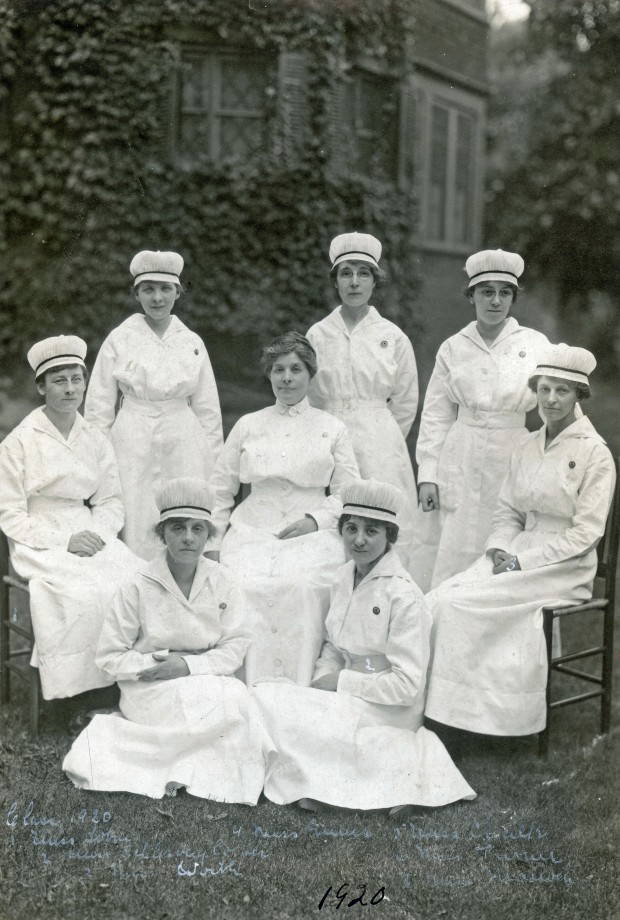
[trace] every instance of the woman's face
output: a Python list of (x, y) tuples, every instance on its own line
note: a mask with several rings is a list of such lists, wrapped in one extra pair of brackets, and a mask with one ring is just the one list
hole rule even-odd
[(387, 528), (385, 524), (362, 517), (352, 516), (343, 524), (342, 533), (345, 549), (349, 558), (366, 566), (376, 561), (385, 553), (388, 544), (387, 537)]
[(86, 385), (83, 369), (79, 364), (57, 370), (53, 368), (45, 373), (43, 381), (38, 384), (38, 392), (45, 397), (46, 407), (54, 412), (66, 414), (75, 413), (83, 401)]
[(166, 545), (168, 554), (175, 562), (186, 564), (197, 562), (203, 552), (209, 536), (209, 531), (205, 520), (189, 519), (173, 520), (165, 523), (164, 534), (164, 541)]
[(541, 376), (537, 385), (537, 391), (538, 405), (541, 413), (546, 420), (555, 423), (564, 421), (569, 424), (575, 419), (575, 408), (577, 401), (577, 386), (575, 382), (559, 378), (547, 376)]
[(499, 281), (487, 281), (476, 285), (469, 295), (470, 302), (475, 306), (477, 320), (485, 325), (492, 326), (505, 322), (509, 313), (513, 300), (514, 292), (511, 286)]
[(272, 366), (269, 377), (275, 397), (282, 403), (291, 406), (297, 404), (306, 396), (310, 380), (310, 374), (305, 364), (294, 351), (276, 358)]
[(135, 291), (135, 296), (146, 316), (154, 322), (158, 323), (169, 318), (175, 303), (180, 294), (176, 285), (170, 282), (144, 281), (139, 283)]
[(336, 285), (342, 304), (349, 308), (354, 310), (363, 308), (368, 304), (375, 285), (375, 280), (370, 267), (368, 263), (361, 261), (344, 261), (337, 266)]

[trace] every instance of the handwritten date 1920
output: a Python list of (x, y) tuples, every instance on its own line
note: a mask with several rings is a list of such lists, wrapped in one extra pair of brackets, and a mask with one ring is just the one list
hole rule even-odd
[[(350, 907), (358, 905), (362, 906), (375, 905), (379, 904), (385, 897), (385, 889), (382, 885), (368, 901), (363, 900), (366, 893), (366, 885), (360, 885), (355, 888), (361, 891), (360, 895), (353, 898), (346, 903), (346, 907)], [(344, 882), (333, 896), (338, 902), (334, 909), (339, 909), (346, 900), (350, 893), (348, 890), (348, 883)], [(332, 886), (329, 886), (318, 903), (318, 909), (321, 910), (325, 905), (329, 896), (332, 891)]]

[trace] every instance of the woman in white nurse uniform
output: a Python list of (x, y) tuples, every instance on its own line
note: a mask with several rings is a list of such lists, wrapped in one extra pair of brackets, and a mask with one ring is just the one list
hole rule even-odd
[[(274, 406), (243, 416), (231, 431), (211, 481), (217, 499), (213, 519), (220, 535), (231, 525), (221, 547), (221, 560), (238, 578), (242, 589), (245, 618), (252, 637), (245, 664), (247, 684), (264, 679), (282, 678), (308, 686), (323, 640), (324, 620), (329, 601), (329, 585), (344, 556), (336, 527), (341, 508), (339, 494), (346, 482), (360, 477), (346, 426), (332, 415), (310, 406), (306, 396), (310, 379), (316, 372), (316, 354), (307, 339), (294, 331), (277, 337), (263, 352), (262, 365), (271, 382), (276, 401)], [(252, 485), (250, 495), (232, 512), (241, 483)]]
[(249, 641), (233, 580), (225, 568), (203, 557), (203, 551), (214, 530), (211, 520), (213, 496), (206, 483), (188, 477), (169, 481), (155, 496), (160, 512), (155, 531), (165, 548), (156, 559), (143, 565), (118, 593), (102, 630), (96, 662), (121, 687), (120, 714), (96, 716), (74, 743), (62, 766), (79, 788), (109, 791), (126, 791), (158, 798), (183, 786), (193, 796), (255, 805), (263, 785), (264, 771), (261, 747), (249, 721), (247, 687), (233, 676), (241, 664)]
[(612, 456), (586, 416), (575, 413), (579, 400), (589, 396), (588, 376), (597, 364), (592, 354), (584, 349), (558, 345), (544, 353), (530, 381), (545, 423), (541, 430), (530, 434), (514, 451), (498, 502), (485, 554), (468, 570), (450, 579), (426, 597), (434, 619), (433, 644), (426, 715), (437, 721), (465, 730), (496, 735), (525, 735), (545, 728), (547, 662), (541, 610), (545, 606), (570, 605), (589, 599), (597, 565), (596, 546), (604, 532), (615, 483), (615, 470)]
[[(440, 534), (436, 549), (436, 527), (423, 524), (417, 536), (413, 560), (424, 560), (425, 573), (419, 582), (425, 591), (471, 565), (484, 551), (500, 489), (514, 450), (526, 439), (525, 414), (536, 405), (535, 396), (528, 387), (528, 379), (537, 363), (538, 355), (550, 344), (542, 333), (520, 325), (508, 312), (517, 298), (518, 280), (525, 266), (519, 254), (489, 249), (472, 255), (465, 264), (469, 278), (467, 297), (475, 309), (476, 319), (441, 345), (425, 397), (416, 449), (420, 504), (423, 511), (439, 516)], [(427, 529), (430, 534), (431, 549), (423, 543)]]
[(381, 243), (372, 235), (354, 232), (339, 235), (331, 241), (329, 254), (332, 265), (330, 275), (342, 303), (326, 317), (311, 327), (307, 335), (317, 353), (318, 371), (311, 383), (309, 397), (311, 404), (331, 413), (343, 421), (349, 431), (362, 477), (380, 479), (396, 485), (404, 495), (406, 502), (399, 539), (398, 552), (404, 564), (416, 578), (415, 569), (410, 566), (410, 548), (416, 511), (416, 485), (406, 440), (416, 415), (418, 403), (418, 386), (416, 362), (410, 340), (395, 324), (381, 316), (370, 302), (376, 283), (384, 278), (379, 265), (382, 249)]
[(402, 565), (394, 549), (403, 497), (393, 485), (363, 480), (348, 486), (342, 492), (343, 512), (338, 525), (350, 560), (338, 572), (332, 586), (330, 607), (326, 622), (327, 638), (313, 675), (312, 687), (304, 688), (266, 682), (252, 688), (252, 696), (265, 728), (266, 780), (264, 794), (278, 805), (298, 801), (301, 806), (315, 811), (320, 803), (356, 809), (399, 808), (406, 805), (439, 806), (475, 795), (435, 734), (422, 726), (431, 621), (422, 593)]
[(39, 668), (44, 699), (67, 697), (113, 683), (95, 664), (95, 650), (102, 624), (116, 588), (135, 571), (140, 561), (116, 536), (123, 523), (122, 496), (114, 453), (106, 437), (78, 414), (86, 386), (85, 360), (87, 345), (81, 338), (72, 335), (51, 337), (33, 345), (27, 357), (34, 372), (39, 393), (45, 398), (45, 405), (31, 412), (0, 444), (0, 526), (8, 538), (12, 563), (17, 573), (29, 582), (31, 615), (36, 643), (32, 664)]
[[(154, 495), (159, 485), (174, 477), (187, 476), (208, 480), (222, 446), (222, 427), (219, 400), (211, 364), (202, 339), (171, 313), (181, 291), (179, 276), (183, 267), (183, 258), (176, 253), (143, 251), (134, 256), (130, 266), (136, 298), (144, 314), (134, 314), (111, 332), (102, 345), (94, 366), (85, 405), (85, 418), (110, 436), (117, 457), (125, 505), (124, 540), (131, 549), (146, 560), (154, 557), (159, 549), (151, 531), (158, 518)], [(116, 415), (116, 405), (120, 394), (120, 409)]]

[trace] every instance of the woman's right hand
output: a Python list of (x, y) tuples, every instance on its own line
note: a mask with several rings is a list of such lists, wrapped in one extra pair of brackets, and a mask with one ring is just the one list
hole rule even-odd
[(423, 511), (426, 512), (434, 510), (439, 510), (440, 506), (438, 488), (436, 483), (428, 482), (419, 483), (418, 499)]
[(315, 681), (312, 681), (311, 688), (334, 692), (337, 691), (338, 682), (340, 671), (335, 671), (322, 676)]
[(71, 535), (67, 548), (68, 552), (84, 557), (92, 556), (103, 549), (105, 545), (104, 540), (95, 532), (85, 530)]
[(206, 558), (218, 563), (220, 562), (220, 551), (215, 550), (211, 550), (203, 554)]

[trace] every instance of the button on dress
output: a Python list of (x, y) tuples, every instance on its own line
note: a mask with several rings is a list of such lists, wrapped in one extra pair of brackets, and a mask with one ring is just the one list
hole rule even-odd
[[(85, 418), (110, 436), (117, 457), (125, 505), (125, 523), (122, 538), (134, 552), (148, 560), (158, 553), (158, 544), (151, 532), (159, 517), (154, 498), (155, 490), (167, 480), (178, 477), (209, 478), (222, 446), (222, 424), (218, 394), (210, 361), (204, 343), (174, 315), (161, 339), (149, 327), (143, 314), (134, 314), (112, 331), (101, 347), (94, 366), (85, 401)], [(120, 390), (122, 400), (118, 415), (114, 412)]]

